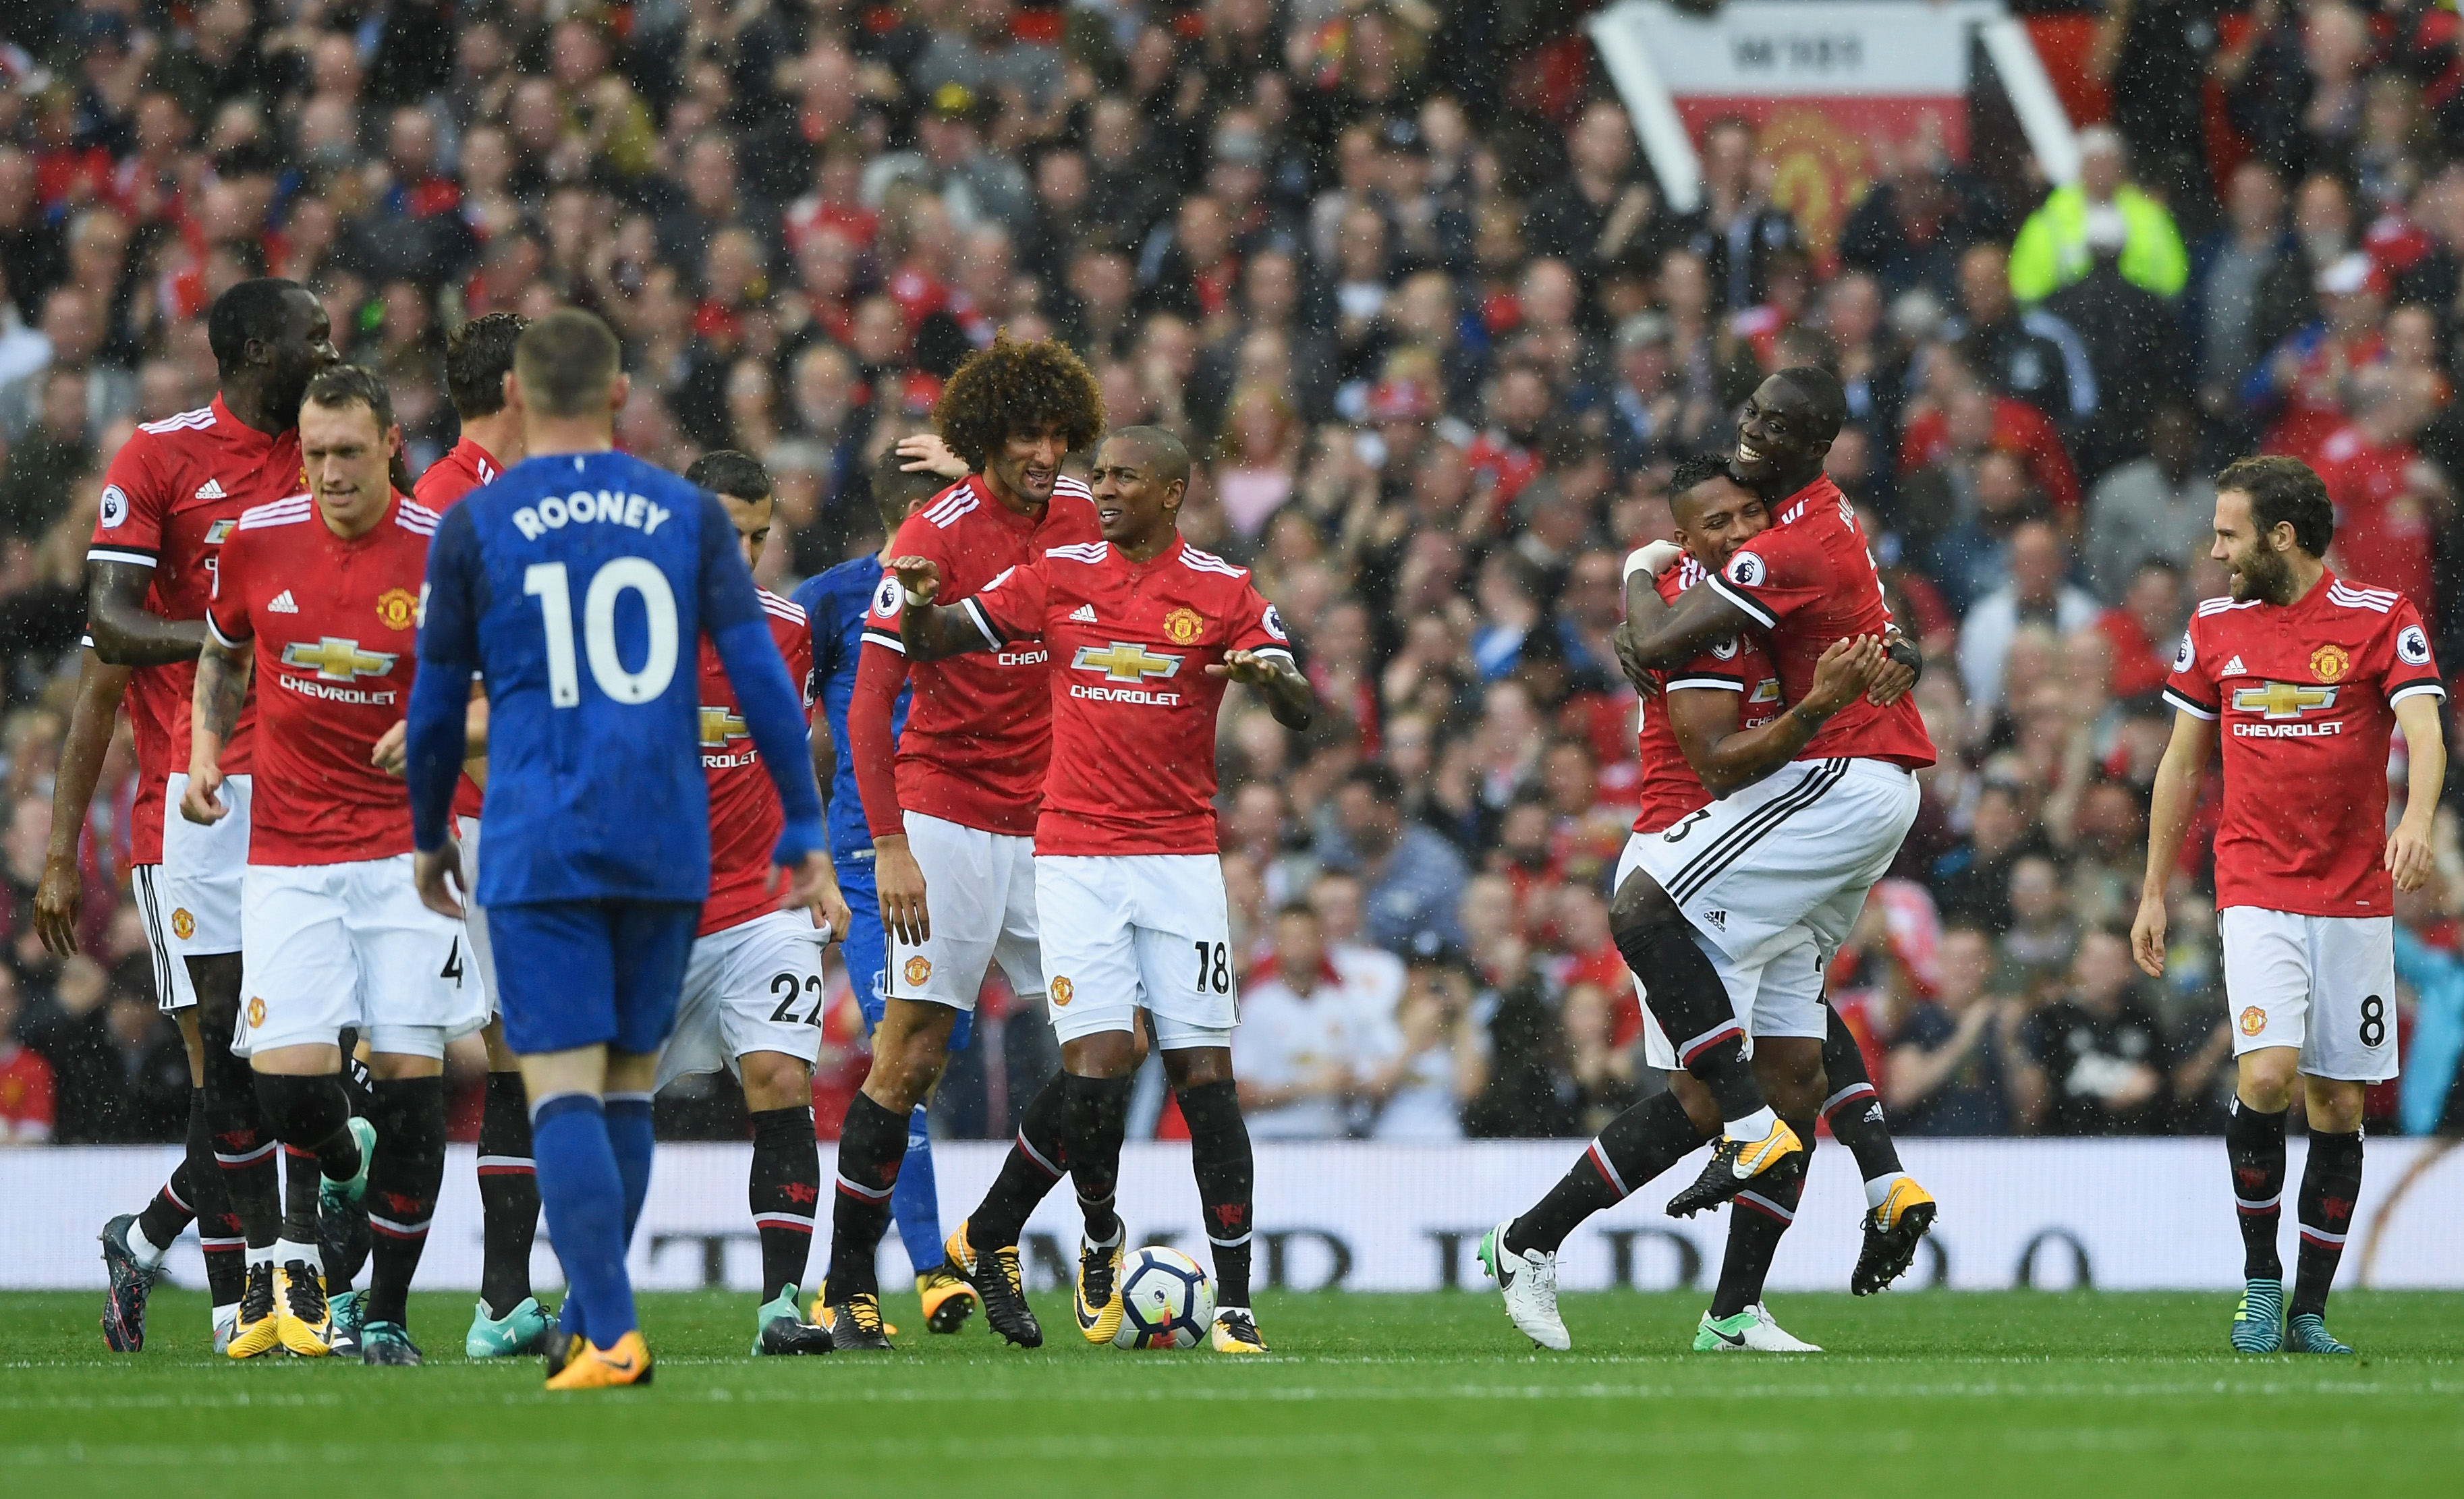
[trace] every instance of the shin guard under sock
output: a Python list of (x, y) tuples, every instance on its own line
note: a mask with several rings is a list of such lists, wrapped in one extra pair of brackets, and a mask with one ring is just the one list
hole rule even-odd
[(969, 1244), (979, 1251), (1014, 1246), (1027, 1218), (1066, 1173), (1069, 1164), (1066, 1141), (1069, 1091), (1066, 1073), (1055, 1072), (1038, 1091), (1023, 1112), (1020, 1127), (994, 1182), (966, 1223)]
[(1673, 1092), (1662, 1091), (1632, 1107), (1611, 1121), (1566, 1175), (1536, 1205), (1508, 1225), (1504, 1246), (1511, 1252), (1557, 1250), (1572, 1231), (1589, 1217), (1619, 1201), (1697, 1149), (1705, 1139)]
[[(1782, 1237), (1793, 1223), (1807, 1175), (1801, 1170), (1767, 1186), (1760, 1183), (1740, 1192), (1733, 1201), (1723, 1265), (1709, 1314), (1716, 1320), (1733, 1315), (1761, 1299), (1764, 1283)], [(1815, 1142), (1811, 1120), (1789, 1121), (1804, 1141), (1809, 1161)]]
[(2363, 1175), (2364, 1138), (2359, 1130), (2346, 1134), (2312, 1133), (2299, 1201), (2299, 1243), (2296, 1282), (2288, 1307), (2288, 1315), (2323, 1314), (2359, 1194)]
[(595, 1347), (608, 1348), (638, 1325), (631, 1290), (626, 1271), (625, 1182), (608, 1138), (602, 1101), (586, 1093), (563, 1093), (541, 1100), (533, 1114), (533, 1134), (543, 1216), (568, 1284), (568, 1305), (580, 1309), (566, 1326), (580, 1325)]
[(1234, 1083), (1228, 1080), (1178, 1090), (1176, 1096), (1191, 1135), (1193, 1172), (1200, 1199), (1202, 1218), (1215, 1267), (1218, 1307), (1247, 1307), (1250, 1303), (1255, 1158)]
[(443, 1178), (448, 1125), (442, 1077), (375, 1079), (371, 1086), (371, 1118), (379, 1138), (369, 1167), (367, 1197), (373, 1244), (366, 1319), (407, 1325), (407, 1296), (428, 1237)]
[(2281, 1215), (2281, 1197), (2287, 1171), (2287, 1110), (2264, 1113), (2235, 1097), (2230, 1102), (2225, 1137), (2245, 1256), (2244, 1280), (2282, 1280), (2282, 1267), (2278, 1244)]
[(1826, 1001), (1824, 1006), (1827, 1027), (1821, 1057), (1831, 1091), (1819, 1110), (1834, 1137), (1851, 1152), (1868, 1189), (1869, 1207), (1875, 1204), (1874, 1183), (1886, 1183), (1904, 1174), (1878, 1092), (1871, 1080), (1862, 1050), (1843, 1019)]
[(877, 1250), (890, 1216), (890, 1200), (906, 1153), (906, 1119), (859, 1091), (849, 1104), (837, 1153), (831, 1252), (824, 1293), (826, 1304), (841, 1305), (859, 1293), (878, 1295)]
[(783, 1286), (803, 1286), (814, 1231), (820, 1181), (818, 1157), (811, 1109), (808, 1105), (750, 1113), (753, 1152), (748, 1182), (748, 1201), (761, 1248), (763, 1299), (777, 1295)]
[(531, 1295), (530, 1260), (540, 1208), (526, 1094), (519, 1072), (489, 1072), (477, 1146), (477, 1184), (483, 1211), (483, 1262), (481, 1298), (491, 1317), (501, 1319)]
[(906, 1157), (892, 1192), (891, 1206), (895, 1225), (913, 1267), (918, 1272), (928, 1271), (942, 1263), (945, 1253), (939, 1225), (937, 1189), (927, 1108), (920, 1105), (910, 1114)]

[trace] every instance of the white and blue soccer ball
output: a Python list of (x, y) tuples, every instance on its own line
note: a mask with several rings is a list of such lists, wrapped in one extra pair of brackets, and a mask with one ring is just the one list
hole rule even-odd
[(1155, 1245), (1131, 1250), (1124, 1258), (1120, 1281), (1124, 1315), (1112, 1342), (1121, 1349), (1181, 1349), (1196, 1346), (1209, 1333), (1215, 1307), (1214, 1290), (1206, 1272), (1188, 1256), (1166, 1246)]

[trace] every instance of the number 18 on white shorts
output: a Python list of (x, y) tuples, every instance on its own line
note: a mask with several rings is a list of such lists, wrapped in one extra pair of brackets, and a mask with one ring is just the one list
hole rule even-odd
[(2269, 1047), (2298, 1047), (2300, 1072), (2315, 1078), (2377, 1083), (2399, 1074), (2391, 917), (2324, 917), (2235, 905), (2218, 912), (2225, 986), (2235, 1056)]
[(1237, 980), (1229, 939), (1228, 906), (1219, 855), (1210, 854), (1035, 857), (1036, 895), (1051, 1022), (1063, 1043), (1105, 1031), (1133, 1032), (1138, 1007), (1151, 1012), (1159, 1047), (1167, 1051), (1228, 1046), (1237, 1018)]
[(242, 884), (242, 1009), (232, 1049), (240, 1056), (295, 1045), (335, 1045), (342, 1027), (360, 1027), (375, 1051), (441, 1058), (447, 1042), (482, 1028), (489, 1014), (461, 923), (427, 909), (411, 879), (412, 854), (383, 859), (311, 866), (248, 866)]
[(691, 951), (674, 1025), (657, 1063), (654, 1091), (684, 1074), (737, 1069), (737, 1058), (754, 1051), (774, 1051), (796, 1057), (810, 1066), (818, 1056), (825, 1009), (822, 935), (807, 913), (774, 911), (695, 939)]

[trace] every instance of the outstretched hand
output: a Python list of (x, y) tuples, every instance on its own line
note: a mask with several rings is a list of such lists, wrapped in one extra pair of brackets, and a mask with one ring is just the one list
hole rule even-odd
[(940, 583), (937, 565), (930, 559), (913, 556), (891, 558), (886, 564), (887, 570), (896, 576), (901, 585), (913, 599), (929, 604), (937, 594)]
[(939, 434), (932, 432), (919, 432), (900, 439), (893, 449), (902, 460), (901, 470), (908, 473), (928, 472), (955, 481), (965, 478), (970, 473), (969, 464), (951, 450)]
[(1265, 657), (1246, 649), (1226, 650), (1222, 663), (1207, 665), (1204, 670), (1211, 676), (1249, 685), (1262, 685), (1279, 675), (1283, 669), (1279, 658)]

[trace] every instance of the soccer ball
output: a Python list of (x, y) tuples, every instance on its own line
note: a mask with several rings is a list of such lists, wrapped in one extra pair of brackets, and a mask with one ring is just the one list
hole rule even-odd
[(1196, 1346), (1205, 1335), (1214, 1316), (1214, 1293), (1206, 1273), (1191, 1258), (1167, 1246), (1144, 1246), (1132, 1251), (1124, 1257), (1120, 1284), (1124, 1314), (1112, 1341), (1121, 1349), (1177, 1349)]

